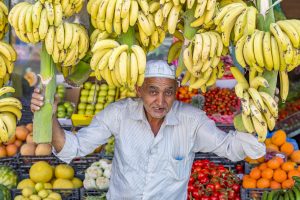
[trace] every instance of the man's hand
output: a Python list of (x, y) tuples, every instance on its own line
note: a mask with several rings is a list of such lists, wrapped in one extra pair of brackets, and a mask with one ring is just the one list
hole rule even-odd
[[(41, 106), (42, 107), (44, 103), (44, 97), (41, 93), (41, 90), (39, 88), (35, 88), (33, 94), (32, 93), (31, 103), (30, 107), (32, 112), (34, 113), (36, 111), (40, 110)], [(53, 106), (53, 113), (56, 113), (57, 107), (58, 101), (59, 103), (59, 98), (56, 94)]]

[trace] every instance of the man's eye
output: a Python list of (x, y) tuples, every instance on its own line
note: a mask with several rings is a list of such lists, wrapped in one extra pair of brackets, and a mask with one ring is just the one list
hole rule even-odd
[(155, 95), (159, 92), (155, 91), (150, 91), (151, 96), (152, 95)]
[(168, 96), (172, 96), (173, 95), (173, 91), (167, 91), (164, 93)]

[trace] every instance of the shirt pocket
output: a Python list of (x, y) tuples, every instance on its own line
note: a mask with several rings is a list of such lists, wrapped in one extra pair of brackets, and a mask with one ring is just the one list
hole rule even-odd
[(188, 163), (189, 159), (188, 157), (180, 158), (176, 158), (170, 157), (168, 161), (167, 170), (167, 171), (171, 178), (172, 178), (179, 181), (186, 179), (188, 176), (189, 178), (189, 165)]

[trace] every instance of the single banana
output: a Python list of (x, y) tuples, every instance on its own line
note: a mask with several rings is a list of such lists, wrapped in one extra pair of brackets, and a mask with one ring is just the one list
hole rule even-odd
[(286, 101), (288, 95), (289, 89), (289, 84), (288, 73), (285, 71), (279, 71), (280, 83), (280, 96), (283, 103)]
[(252, 99), (250, 99), (249, 104), (250, 109), (251, 113), (251, 115), (257, 118), (259, 122), (260, 121), (262, 123), (264, 121), (263, 116), (259, 109), (256, 105)]
[(183, 60), (184, 64), (186, 67), (188, 71), (192, 72), (193, 65), (192, 56), (192, 44), (190, 43), (188, 47), (186, 47), (183, 51)]
[(9, 140), (9, 136), (8, 131), (5, 124), (0, 116), (0, 140), (3, 142), (8, 142)]
[(55, 19), (54, 13), (54, 9), (52, 3), (49, 3), (47, 0), (44, 4), (44, 7), (46, 10), (47, 15), (48, 23), (50, 26), (54, 24), (54, 17)]
[(261, 112), (265, 112), (265, 108), (264, 103), (258, 91), (254, 88), (251, 88), (251, 86), (248, 90), (248, 92), (253, 100), (254, 103), (259, 110)]
[(256, 8), (252, 6), (251, 6), (247, 8), (247, 24), (246, 28), (247, 32), (248, 35), (252, 35), (254, 32), (256, 28), (256, 18), (257, 18), (256, 16), (258, 12)]
[(0, 115), (1, 120), (2, 120), (6, 127), (7, 128), (7, 132), (9, 136), (8, 137), (10, 138), (14, 135), (16, 130), (17, 120), (15, 115), (9, 112), (1, 112)]
[(235, 92), (236, 96), (240, 98), (241, 100), (244, 96), (244, 88), (242, 84), (241, 83), (237, 83), (235, 86)]
[(113, 49), (112, 49), (108, 51), (101, 59), (98, 64), (98, 68), (100, 71), (105, 69), (107, 67), (108, 69), (108, 65), (109, 59), (113, 52)]
[(288, 37), (291, 41), (293, 45), (295, 48), (299, 48), (300, 38), (300, 36), (295, 28), (290, 24), (288, 20), (281, 20), (283, 21), (278, 21), (276, 22), (279, 26), (281, 29), (282, 30), (286, 33)]
[(1, 106), (0, 109), (0, 113), (5, 112), (9, 112), (15, 115), (17, 119), (17, 120), (21, 120), (22, 114), (21, 110), (18, 108), (14, 106)]
[(252, 119), (252, 120), (254, 127), (256, 134), (257, 132), (258, 138), (258, 142), (264, 142), (266, 138), (268, 130), (267, 125), (265, 120), (263, 118), (263, 122), (260, 122), (257, 118), (253, 116)]
[(265, 114), (264, 112), (264, 118), (267, 124), (269, 130), (271, 131), (275, 128), (276, 122), (275, 116), (274, 118), (271, 113), (267, 107)]
[(245, 35), (241, 37), (237, 42), (235, 48), (235, 53), (237, 61), (243, 68), (246, 68), (246, 63), (244, 58), (244, 54), (243, 51), (244, 47), (247, 37), (247, 35)]
[(130, 17), (128, 14), (124, 19), (123, 17), (121, 24), (122, 28), (122, 32), (125, 33), (128, 31), (130, 21)]
[(128, 47), (128, 45), (124, 44), (125, 45), (121, 45), (113, 49), (113, 52), (110, 57), (109, 60), (108, 66), (111, 71), (114, 68), (115, 62), (117, 58), (118, 57), (119, 57), (122, 52), (127, 51)]
[(249, 93), (245, 91), (243, 94), (243, 97), (241, 98), (242, 110), (243, 113), (248, 116), (251, 114), (250, 105), (250, 97)]
[(258, 89), (259, 87), (263, 87), (267, 88), (269, 87), (269, 83), (268, 82), (265, 78), (261, 76), (259, 76), (255, 77), (252, 81), (251, 79), (250, 86), (252, 88)]
[(39, 35), (41, 40), (45, 40), (43, 39), (45, 38), (48, 31), (49, 24), (48, 23), (47, 13), (46, 9), (43, 9), (41, 13), (41, 15), (39, 27)]
[(128, 59), (127, 57), (127, 51), (126, 53), (125, 51), (121, 53), (120, 58), (120, 62), (119, 67), (121, 78), (121, 83), (124, 84), (126, 83), (127, 77), (128, 76), (127, 71), (127, 67), (130, 67), (126, 65), (128, 64), (127, 60)]
[(149, 5), (147, 1), (148, 0), (137, 0), (138, 3), (141, 9), (146, 16), (149, 14)]
[(10, 61), (12, 62), (16, 61), (17, 57), (17, 53), (16, 52), (11, 45), (6, 43), (2, 41), (0, 41), (0, 53)]
[[(129, 15), (130, 15), (129, 20), (130, 18), (129, 22), (130, 26), (134, 26), (138, 18), (138, 9), (139, 11), (138, 3), (136, 1), (132, 1), (131, 4)], [(157, 1), (156, 3), (158, 3)]]
[(270, 31), (274, 36), (278, 44), (282, 49), (284, 51), (288, 50), (287, 49), (287, 42), (285, 36), (284, 38), (284, 34), (280, 28), (278, 24), (274, 23), (271, 23), (270, 26)]
[(148, 36), (150, 36), (152, 33), (152, 29), (150, 23), (147, 18), (144, 14), (143, 12), (139, 11), (138, 14), (138, 22), (140, 25), (142, 29), (146, 34)]
[(245, 31), (245, 27), (247, 26), (247, 10), (244, 10), (239, 16), (236, 21), (234, 27), (234, 41), (236, 42), (243, 36)]
[(243, 111), (242, 116), (242, 121), (245, 128), (247, 132), (251, 134), (255, 132), (253, 123), (252, 122), (250, 115), (243, 114), (245, 113)]
[(206, 33), (202, 33), (202, 39), (203, 43), (202, 54), (201, 58), (203, 62), (204, 61), (206, 60), (210, 57), (209, 56), (211, 48), (211, 41), (209, 35)]
[(210, 50), (209, 57), (212, 58), (214, 57), (217, 51), (217, 43), (218, 41), (216, 35), (211, 32), (207, 32), (208, 35), (210, 39)]
[(54, 28), (55, 29), (53, 26), (50, 26), (46, 35), (45, 40), (45, 44), (46, 50), (50, 56), (51, 54), (52, 56), (54, 46), (55, 32)]
[(195, 65), (197, 64), (199, 59), (202, 58), (202, 54), (203, 42), (201, 34), (196, 34), (195, 36), (193, 54), (193, 64)]
[(273, 117), (277, 118), (278, 116), (278, 106), (276, 102), (272, 96), (265, 92), (259, 92), (259, 93), (268, 109), (268, 110), (272, 115)]
[(180, 12), (182, 7), (180, 6), (182, 5), (177, 5), (179, 6), (174, 6), (171, 10), (168, 17), (168, 30), (170, 34), (173, 34), (175, 32), (177, 24), (179, 17)]
[(90, 65), (92, 70), (98, 69), (98, 64), (101, 59), (110, 49), (104, 49), (100, 51), (96, 51), (95, 54), (94, 52), (90, 61)]
[[(277, 42), (275, 38), (273, 37), (275, 36), (271, 36), (271, 51), (273, 64), (273, 68), (276, 72), (277, 71), (280, 69), (280, 55)], [(269, 69), (272, 70), (272, 68)]]
[(54, 13), (54, 24), (56, 27), (60, 25), (62, 22), (63, 17), (63, 13), (61, 4), (55, 4), (53, 5)]
[(131, 3), (131, 0), (124, 0), (122, 4), (121, 17), (123, 19), (129, 15)]
[(137, 45), (132, 45), (131, 48), (132, 52), (133, 51), (137, 58), (139, 71), (139, 75), (144, 74), (146, 66), (146, 55), (141, 47)]
[(254, 39), (256, 35), (259, 32), (255, 31), (251, 36), (248, 36), (245, 42), (243, 52), (246, 63), (250, 66), (256, 65), (256, 62), (254, 52)]
[(13, 106), (21, 110), (22, 109), (22, 105), (20, 101), (17, 99), (13, 97), (5, 97), (7, 98), (0, 99), (0, 107), (7, 106)]
[(263, 51), (263, 42), (264, 32), (262, 31), (258, 31), (255, 36), (254, 39), (254, 48), (253, 50), (256, 62), (260, 67), (264, 67), (265, 66), (264, 62)]
[(248, 89), (249, 87), (249, 86), (248, 82), (244, 76), (238, 68), (233, 66), (234, 67), (230, 67), (230, 70), (232, 74), (237, 81), (237, 82), (242, 84), (244, 88), (244, 89)]
[(115, 48), (121, 45), (116, 41), (111, 39), (103, 39), (105, 40), (100, 40), (96, 42), (94, 46), (93, 46), (91, 51), (94, 53), (95, 52), (103, 49), (110, 48)]
[(214, 21), (215, 25), (219, 25), (226, 14), (230, 12), (228, 11), (233, 11), (231, 10), (237, 7), (246, 7), (242, 4), (238, 3), (233, 3), (231, 4), (230, 4), (222, 8), (221, 9), (219, 13), (217, 13), (216, 18), (215, 16)]

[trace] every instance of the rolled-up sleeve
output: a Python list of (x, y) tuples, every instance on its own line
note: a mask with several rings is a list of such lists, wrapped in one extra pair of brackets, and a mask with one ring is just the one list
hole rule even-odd
[(201, 116), (202, 120), (199, 121), (195, 134), (195, 138), (193, 152), (211, 152), (217, 154), (218, 156), (225, 157), (233, 161), (237, 161), (242, 160), (247, 156), (252, 157), (250, 158), (256, 159), (265, 155), (266, 150), (264, 144), (257, 141), (257, 138), (250, 134), (234, 131), (230, 131), (227, 133), (223, 131), (218, 128), (213, 120), (211, 120), (206, 116)]
[(53, 153), (60, 159), (67, 163), (71, 162), (73, 158), (77, 157), (81, 157), (91, 153), (100, 145), (107, 143), (108, 138), (112, 135), (118, 134), (119, 125), (118, 120), (118, 112), (120, 109), (117, 105), (111, 104), (105, 109), (96, 115), (93, 119), (90, 125), (81, 129), (75, 135), (71, 132), (65, 130), (65, 143), (62, 150), (58, 153), (53, 150)]

